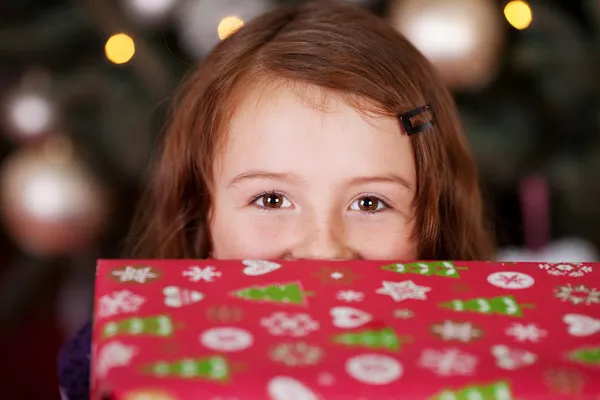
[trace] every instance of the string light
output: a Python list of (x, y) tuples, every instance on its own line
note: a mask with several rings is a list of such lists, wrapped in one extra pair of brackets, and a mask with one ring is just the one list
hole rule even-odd
[(219, 38), (223, 41), (225, 39), (242, 27), (243, 27), (244, 23), (239, 17), (233, 16), (229, 16), (222, 19), (219, 24), (217, 29)]
[(532, 12), (530, 6), (524, 1), (519, 0), (515, 0), (510, 2), (505, 6), (504, 10), (504, 14), (506, 18), (510, 25), (519, 30), (522, 30), (526, 28), (531, 24), (532, 20)]
[(115, 64), (124, 64), (131, 60), (135, 53), (135, 44), (133, 39), (129, 36), (121, 32), (120, 34), (116, 34), (110, 37), (106, 43), (105, 48), (105, 52), (107, 59)]

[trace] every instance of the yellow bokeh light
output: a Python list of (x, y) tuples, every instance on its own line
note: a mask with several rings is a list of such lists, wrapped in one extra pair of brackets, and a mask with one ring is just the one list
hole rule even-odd
[(238, 17), (234, 16), (230, 16), (223, 18), (220, 22), (218, 26), (218, 35), (221, 40), (225, 39), (242, 27), (244, 26), (243, 20)]
[(515, 28), (521, 30), (527, 28), (531, 24), (532, 18), (532, 12), (530, 6), (524, 1), (518, 0), (509, 2), (504, 9), (504, 14), (508, 22)]
[(105, 48), (105, 52), (107, 59), (115, 64), (124, 64), (131, 60), (135, 53), (135, 44), (133, 39), (129, 36), (123, 33), (117, 34), (110, 37), (106, 43)]

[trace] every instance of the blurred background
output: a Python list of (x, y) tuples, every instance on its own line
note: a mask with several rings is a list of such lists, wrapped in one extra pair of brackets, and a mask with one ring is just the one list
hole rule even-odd
[[(0, 1), (0, 343), (4, 360), (0, 369), (0, 399), (57, 399), (56, 354), (62, 342), (91, 316), (95, 259), (119, 257), (140, 191), (145, 183), (172, 92), (184, 76), (209, 50), (251, 18), (289, 0), (6, 0)], [(455, 94), (479, 167), (487, 205), (500, 247), (498, 258), (511, 260), (594, 262), (600, 242), (600, 31), (600, 0), (547, 0), (533, 1), (471, 0), (351, 0), (380, 15), (412, 41), (435, 65)]]

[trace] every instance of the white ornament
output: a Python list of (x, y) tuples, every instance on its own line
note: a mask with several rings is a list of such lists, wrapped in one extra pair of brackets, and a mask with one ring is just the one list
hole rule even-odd
[(494, 286), (505, 289), (525, 289), (530, 287), (534, 285), (534, 279), (529, 275), (523, 273), (510, 271), (508, 272), (498, 272), (490, 274), (487, 278), (487, 281)]
[(573, 336), (581, 337), (590, 336), (599, 332), (600, 332), (600, 319), (596, 319), (585, 315), (579, 314), (567, 314), (563, 316), (563, 320), (568, 326), (568, 333)]
[(403, 367), (399, 361), (389, 356), (377, 354), (365, 354), (353, 357), (347, 360), (345, 367), (348, 374), (353, 378), (362, 383), (373, 385), (385, 385), (393, 382), (399, 379), (403, 373)]
[(281, 265), (277, 263), (264, 260), (243, 260), (242, 263), (247, 266), (243, 269), (243, 273), (250, 276), (257, 276), (266, 274), (281, 268)]
[(203, 332), (200, 337), (200, 342), (206, 347), (215, 351), (230, 352), (241, 351), (250, 347), (253, 343), (253, 336), (247, 331), (239, 328), (231, 327), (218, 327), (216, 328), (212, 328)]
[(479, 360), (473, 355), (462, 351), (456, 348), (447, 348), (441, 350), (427, 349), (423, 351), (419, 360), (419, 365), (422, 367), (430, 370), (438, 376), (473, 375)]
[(333, 318), (332, 323), (335, 327), (346, 329), (359, 327), (371, 321), (372, 319), (372, 315), (361, 310), (352, 307), (338, 306), (340, 307), (335, 307), (330, 310), (330, 314)]
[(405, 280), (407, 281), (398, 282), (382, 281), (382, 287), (376, 290), (376, 293), (391, 296), (394, 301), (399, 302), (409, 299), (426, 300), (427, 298), (426, 293), (432, 289), (428, 287), (416, 285), (412, 280)]
[(305, 385), (301, 382), (293, 378), (284, 376), (277, 376), (268, 381), (267, 389), (270, 399), (275, 400), (318, 400), (318, 396), (314, 393)]
[(136, 268), (131, 266), (126, 266), (125, 270), (121, 270), (113, 271), (112, 275), (119, 277), (119, 282), (127, 282), (146, 283), (146, 281), (152, 279), (157, 278), (157, 274), (153, 272), (151, 267)]
[(475, 327), (471, 323), (463, 322), (465, 323), (449, 321), (445, 321), (441, 324), (437, 324), (433, 326), (432, 330), (439, 335), (442, 340), (456, 340), (467, 343), (482, 336), (481, 330)]
[(201, 301), (205, 296), (201, 293), (196, 291), (183, 288), (180, 288), (176, 286), (168, 286), (163, 289), (164, 300), (164, 304), (168, 307), (179, 308), (183, 306), (192, 304)]
[(547, 331), (539, 328), (534, 324), (530, 323), (530, 324), (513, 323), (511, 326), (506, 329), (505, 333), (510, 336), (514, 337), (515, 340), (519, 342), (524, 342), (528, 341), (537, 343), (539, 341), (547, 335)]
[(546, 271), (550, 275), (557, 276), (580, 277), (584, 276), (592, 271), (592, 266), (587, 266), (581, 263), (572, 263), (568, 264), (564, 263), (556, 264), (551, 264), (545, 263), (543, 264), (539, 264), (539, 268)]
[(104, 345), (99, 352), (95, 368), (95, 375), (101, 379), (105, 377), (109, 370), (115, 367), (120, 367), (129, 365), (132, 359), (137, 353), (137, 347), (125, 345), (118, 341), (113, 341)]
[(319, 347), (310, 345), (304, 342), (296, 342), (294, 343), (281, 343), (274, 348), (271, 353), (271, 356), (273, 360), (280, 362), (290, 367), (315, 365), (319, 363), (322, 358), (324, 353)]
[(358, 291), (350, 290), (342, 290), (337, 292), (336, 297), (337, 300), (346, 302), (350, 303), (351, 302), (360, 302), (362, 301), (364, 297), (364, 293)]
[(261, 319), (261, 325), (271, 334), (275, 336), (285, 336), (300, 337), (305, 336), (319, 328), (319, 323), (313, 319), (309, 314), (301, 313), (292, 314), (284, 312), (275, 312), (268, 317), (266, 317)]
[(571, 283), (563, 286), (559, 286), (555, 291), (555, 296), (565, 302), (569, 302), (575, 305), (583, 305), (600, 304), (600, 291), (595, 288), (591, 288), (581, 285), (572, 286)]
[(133, 293), (128, 290), (123, 290), (121, 291), (116, 291), (100, 297), (99, 302), (98, 318), (103, 318), (125, 313), (133, 313), (137, 312), (146, 300), (142, 297)]
[(535, 354), (528, 351), (516, 349), (512, 349), (504, 345), (495, 345), (491, 347), (491, 354), (495, 357), (497, 366), (502, 369), (507, 370), (513, 370), (528, 366), (536, 362), (537, 358)]
[(216, 270), (215, 266), (208, 266), (204, 267), (196, 266), (190, 266), (186, 271), (182, 272), (182, 276), (187, 277), (190, 281), (195, 282), (203, 281), (208, 282), (213, 282), (215, 278), (219, 277), (223, 274)]

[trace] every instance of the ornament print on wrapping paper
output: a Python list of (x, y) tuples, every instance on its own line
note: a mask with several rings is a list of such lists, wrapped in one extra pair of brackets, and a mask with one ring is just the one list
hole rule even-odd
[(441, 323), (435, 324), (431, 327), (432, 332), (440, 337), (443, 341), (458, 341), (468, 343), (474, 340), (482, 337), (483, 333), (481, 329), (468, 322), (459, 322), (446, 320)]
[(352, 302), (361, 302), (364, 298), (364, 293), (359, 291), (351, 290), (342, 290), (337, 292), (336, 297), (337, 300), (349, 303)]
[(103, 318), (121, 314), (138, 312), (140, 308), (146, 301), (144, 298), (131, 292), (128, 290), (122, 290), (110, 293), (100, 297), (98, 305), (99, 303), (98, 317)]
[(399, 379), (403, 375), (404, 369), (401, 363), (394, 358), (386, 355), (376, 354), (363, 354), (352, 357), (346, 361), (345, 367), (347, 374), (359, 382), (371, 385), (386, 385)]
[(324, 354), (323, 350), (316, 346), (311, 345), (305, 342), (296, 342), (292, 343), (279, 343), (271, 352), (271, 358), (275, 361), (280, 362), (290, 367), (315, 365), (320, 362)]
[(468, 353), (464, 352), (457, 348), (446, 348), (441, 350), (429, 349), (425, 349), (422, 353), (418, 363), (422, 368), (429, 369), (438, 376), (471, 375), (474, 373), (478, 363), (477, 357)]
[(242, 263), (246, 266), (243, 270), (243, 274), (250, 276), (257, 276), (266, 274), (274, 271), (281, 268), (281, 264), (264, 260), (243, 260)]
[(572, 263), (568, 264), (564, 263), (558, 264), (549, 264), (545, 263), (543, 264), (539, 264), (539, 268), (546, 271), (549, 275), (558, 276), (578, 277), (582, 277), (591, 272), (592, 272), (592, 267), (585, 265), (581, 263)]
[(539, 328), (534, 323), (524, 324), (518, 323), (514, 323), (505, 330), (506, 335), (511, 336), (518, 342), (525, 342), (527, 341), (537, 343), (542, 339), (547, 336), (547, 331)]
[(285, 376), (276, 376), (269, 380), (267, 387), (267, 391), (271, 400), (317, 400), (320, 398), (314, 393), (302, 382), (293, 378)]
[(596, 319), (585, 315), (579, 314), (567, 314), (563, 316), (563, 322), (567, 324), (568, 328), (568, 333), (573, 336), (582, 337), (590, 336), (600, 332), (600, 319)]
[(499, 287), (505, 289), (513, 290), (524, 289), (528, 288), (534, 285), (535, 281), (531, 276), (523, 273), (510, 271), (512, 272), (498, 272), (490, 274), (487, 278), (487, 281), (494, 286)]
[(491, 351), (496, 360), (496, 365), (500, 368), (506, 370), (514, 370), (531, 365), (537, 361), (537, 355), (528, 351), (510, 348), (504, 345), (495, 345), (491, 347)]
[(293, 313), (279, 312), (275, 312), (268, 317), (262, 318), (260, 323), (271, 335), (278, 336), (282, 336), (303, 337), (319, 329), (319, 323), (313, 319), (309, 314), (301, 313), (291, 314)]
[(570, 283), (562, 286), (558, 286), (555, 290), (555, 297), (565, 302), (569, 302), (575, 305), (583, 305), (600, 304), (600, 290), (593, 288), (589, 288), (584, 285), (580, 285), (572, 286)]
[(158, 279), (158, 274), (154, 271), (152, 267), (148, 266), (135, 267), (133, 266), (127, 266), (123, 269), (121, 269), (112, 271), (111, 275), (118, 278), (118, 281), (122, 283), (130, 282), (143, 284)]
[(198, 282), (202, 281), (209, 282), (213, 282), (217, 278), (222, 276), (221, 272), (216, 270), (215, 266), (208, 266), (204, 267), (196, 266), (189, 266), (186, 270), (182, 272), (182, 276), (188, 278), (192, 282)]

